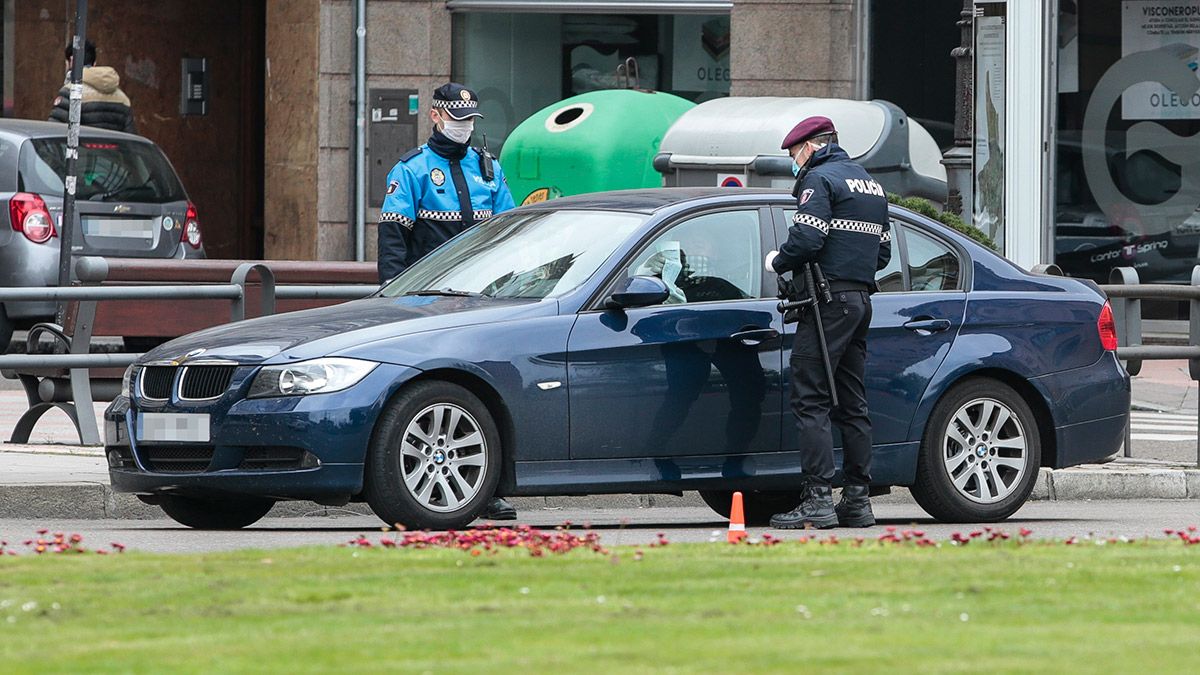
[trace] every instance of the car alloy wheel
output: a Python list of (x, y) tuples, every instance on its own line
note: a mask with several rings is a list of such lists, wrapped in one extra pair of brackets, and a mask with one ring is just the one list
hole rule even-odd
[(942, 449), (942, 457), (945, 470), (956, 490), (969, 500), (982, 504), (991, 504), (1004, 500), (1017, 489), (1027, 467), (1027, 442), (1025, 432), (1017, 415), (1003, 403), (991, 398), (975, 398), (961, 405), (951, 417), (944, 434)]
[(403, 481), (410, 494), (422, 506), (434, 512), (453, 512), (472, 499), (480, 492), (487, 469), (487, 443), (476, 420), (467, 410), (450, 403), (439, 403), (422, 409), (408, 425), (401, 442), (401, 467)]
[(1011, 386), (994, 378), (971, 377), (956, 384), (943, 394), (930, 413), (921, 442), (911, 494), (924, 510), (939, 521), (960, 523), (995, 522), (1005, 519), (1020, 509), (1032, 492), (1041, 466), (1041, 423), (1025, 397)]
[(503, 456), (500, 432), (489, 408), (469, 390), (457, 384), (435, 380), (422, 380), (405, 385), (390, 401), (376, 422), (366, 457), (363, 495), (374, 512), (388, 525), (400, 525), (410, 529), (445, 530), (465, 527), (483, 511), (496, 492), (502, 470)]

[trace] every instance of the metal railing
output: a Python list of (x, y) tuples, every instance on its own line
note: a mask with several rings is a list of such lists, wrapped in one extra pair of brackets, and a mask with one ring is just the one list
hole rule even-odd
[[(1110, 283), (1099, 287), (1108, 296), (1115, 320), (1118, 342), (1117, 356), (1122, 359), (1127, 372), (1132, 376), (1139, 375), (1144, 360), (1187, 360), (1192, 381), (1200, 381), (1200, 264), (1193, 268), (1190, 285), (1164, 284), (1141, 284), (1137, 271), (1129, 266), (1112, 269)], [(1142, 344), (1142, 300), (1175, 300), (1189, 302), (1189, 332), (1187, 346)], [(1131, 457), (1132, 421), (1125, 428), (1124, 456)], [(1197, 465), (1200, 466), (1200, 433), (1197, 435)], [(1200, 406), (1198, 406), (1198, 431), (1200, 431)]]
[[(261, 316), (275, 314), (276, 299), (305, 300), (338, 299), (350, 300), (365, 297), (379, 288), (375, 285), (277, 285), (269, 263), (245, 263), (237, 266), (228, 284), (195, 284), (47, 287), (0, 287), (0, 303), (27, 301), (78, 302), (71, 335), (57, 324), (37, 324), (27, 334), (27, 354), (0, 355), (0, 369), (16, 371), (24, 389), (29, 406), (14, 428), (9, 442), (26, 444), (39, 418), (51, 409), (60, 409), (71, 419), (83, 445), (102, 445), (94, 409), (95, 387), (101, 386), (106, 394), (112, 394), (112, 387), (98, 384), (91, 379), (89, 369), (123, 368), (137, 361), (138, 353), (90, 353), (97, 303), (118, 300), (230, 300), (230, 321), (240, 321), (246, 317), (247, 289), (252, 274), (258, 274)], [(77, 276), (83, 283), (98, 284), (106, 279), (109, 267), (103, 258), (83, 257), (76, 261)], [(46, 334), (65, 348), (66, 353), (37, 353), (39, 340)], [(60, 384), (61, 377), (37, 375), (46, 369), (67, 371), (67, 387)]]

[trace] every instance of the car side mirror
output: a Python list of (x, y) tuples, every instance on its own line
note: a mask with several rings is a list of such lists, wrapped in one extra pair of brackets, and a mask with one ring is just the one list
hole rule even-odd
[(670, 291), (666, 284), (660, 278), (652, 276), (635, 276), (625, 280), (618, 289), (606, 300), (605, 305), (607, 309), (622, 309), (648, 306), (664, 303), (670, 296)]

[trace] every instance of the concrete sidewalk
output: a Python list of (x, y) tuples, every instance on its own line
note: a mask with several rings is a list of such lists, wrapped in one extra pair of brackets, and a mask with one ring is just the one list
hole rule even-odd
[[(0, 518), (44, 519), (162, 518), (162, 512), (128, 495), (114, 493), (109, 486), (106, 462), (100, 449), (49, 445), (0, 445)], [(1200, 471), (1193, 466), (1152, 460), (1119, 460), (1101, 465), (1087, 465), (1059, 470), (1042, 469), (1031, 498), (1038, 500), (1200, 499)], [(621, 508), (631, 509), (704, 505), (696, 493), (690, 492), (681, 497), (658, 495), (607, 495), (588, 497), (521, 498), (512, 500), (519, 509)], [(365, 504), (351, 504), (344, 507), (325, 507), (309, 502), (290, 502), (277, 505), (270, 516), (325, 516), (370, 514)], [(898, 489), (877, 501), (899, 503), (912, 501), (907, 489)]]

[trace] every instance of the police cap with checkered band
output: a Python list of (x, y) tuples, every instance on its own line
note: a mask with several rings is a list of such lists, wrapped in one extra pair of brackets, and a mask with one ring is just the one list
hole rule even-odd
[(483, 117), (478, 110), (478, 98), (475, 92), (458, 83), (450, 82), (436, 89), (433, 94), (432, 107), (436, 109), (442, 109), (451, 117), (457, 120), (462, 120), (474, 117)]

